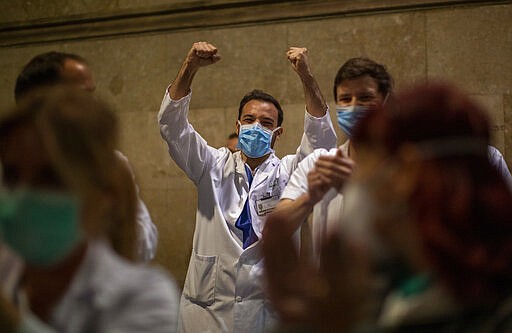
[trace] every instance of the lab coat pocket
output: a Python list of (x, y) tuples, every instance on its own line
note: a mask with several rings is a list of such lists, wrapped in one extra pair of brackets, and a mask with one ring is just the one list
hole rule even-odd
[(184, 287), (184, 296), (192, 302), (202, 305), (206, 305), (208, 306), (213, 304), (215, 300), (215, 287), (217, 271), (217, 256), (206, 256), (193, 253), (192, 259), (188, 269), (188, 277)]

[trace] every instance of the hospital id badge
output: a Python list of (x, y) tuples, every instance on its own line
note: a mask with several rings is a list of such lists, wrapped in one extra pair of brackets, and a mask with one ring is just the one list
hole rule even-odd
[(258, 216), (262, 216), (268, 213), (269, 213), (275, 208), (279, 201), (279, 196), (277, 195), (273, 195), (275, 196), (260, 199), (256, 201), (256, 208)]

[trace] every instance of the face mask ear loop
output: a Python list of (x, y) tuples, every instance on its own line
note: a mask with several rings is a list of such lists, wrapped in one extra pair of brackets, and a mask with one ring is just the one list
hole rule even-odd
[(278, 127), (273, 130), (272, 129), (271, 140), (271, 144), (272, 142), (276, 143), (275, 142), (279, 137), (279, 135), (276, 136), (274, 140), (274, 133), (276, 133), (280, 128), (281, 130), (281, 126), (278, 126)]
[(382, 105), (385, 105), (387, 101), (389, 96), (390, 96), (390, 93), (388, 92), (385, 97), (382, 103)]

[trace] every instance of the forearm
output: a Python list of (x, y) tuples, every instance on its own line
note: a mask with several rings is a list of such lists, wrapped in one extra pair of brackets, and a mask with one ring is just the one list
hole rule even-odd
[(287, 199), (282, 199), (267, 220), (267, 223), (276, 223), (285, 224), (287, 233), (291, 236), (306, 220), (309, 215), (312, 211), (314, 205), (311, 201), (308, 193), (304, 193), (295, 200)]
[(317, 82), (313, 75), (310, 73), (301, 75), (301, 79), (303, 86), (304, 94), (306, 105), (307, 112), (311, 115), (318, 118), (322, 117), (326, 114), (327, 110), (327, 105), (321, 92)]
[(195, 65), (194, 67), (191, 62), (187, 58), (182, 65), (175, 79), (172, 83), (168, 90), (170, 97), (174, 100), (178, 100), (186, 96), (190, 91), (191, 85), (194, 77), (198, 69)]

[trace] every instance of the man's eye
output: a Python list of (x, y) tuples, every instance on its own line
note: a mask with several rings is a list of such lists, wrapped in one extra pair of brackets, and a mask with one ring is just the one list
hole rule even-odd
[(374, 101), (376, 98), (376, 96), (372, 95), (364, 95), (359, 98), (361, 99), (359, 100), (368, 102), (370, 101)]

